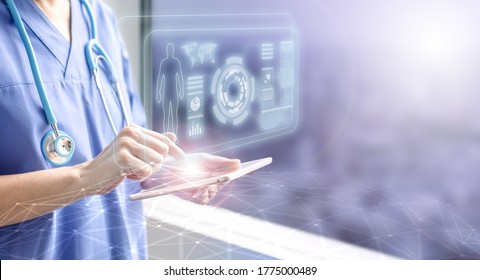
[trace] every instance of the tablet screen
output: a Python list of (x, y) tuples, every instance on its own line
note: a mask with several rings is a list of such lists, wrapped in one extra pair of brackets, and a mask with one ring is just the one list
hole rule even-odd
[(271, 164), (273, 158), (269, 157), (247, 162), (244, 162), (239, 170), (226, 174), (210, 176), (208, 173), (201, 172), (185, 175), (185, 177), (181, 177), (177, 175), (171, 180), (167, 179), (168, 183), (162, 183), (156, 186), (150, 187), (148, 189), (130, 196), (130, 200), (140, 200), (173, 193), (181, 191), (185, 191), (221, 183), (226, 183), (251, 173), (261, 168)]

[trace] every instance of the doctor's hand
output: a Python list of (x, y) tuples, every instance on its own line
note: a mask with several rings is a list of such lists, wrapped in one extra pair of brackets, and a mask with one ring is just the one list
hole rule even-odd
[[(196, 154), (188, 154), (186, 159), (182, 160), (169, 160), (164, 163), (161, 170), (142, 183), (143, 188), (146, 189), (164, 185), (165, 187), (182, 184), (193, 181), (221, 175), (240, 169), (241, 165), (239, 159), (230, 159), (203, 153)], [(219, 192), (225, 183), (207, 186), (190, 191), (176, 192), (175, 194), (184, 199), (201, 204), (206, 204)]]
[(141, 127), (136, 125), (131, 125), (121, 130), (115, 139), (94, 159), (81, 165), (81, 175), (87, 178), (88, 183), (85, 187), (85, 191), (86, 195), (104, 194), (108, 193), (118, 186), (125, 178), (138, 181), (143, 181), (161, 168), (167, 155), (180, 160), (184, 160), (186, 156), (184, 152), (175, 144), (176, 138), (175, 134), (171, 133), (161, 134)]
[[(208, 176), (216, 176), (232, 172), (241, 168), (241, 162), (237, 159), (230, 159), (203, 153), (191, 154), (187, 156), (191, 164), (188, 165), (198, 168), (202, 172), (208, 173)], [(205, 205), (222, 189), (225, 183), (221, 183), (200, 188), (195, 190), (175, 193), (176, 195), (184, 199)]]

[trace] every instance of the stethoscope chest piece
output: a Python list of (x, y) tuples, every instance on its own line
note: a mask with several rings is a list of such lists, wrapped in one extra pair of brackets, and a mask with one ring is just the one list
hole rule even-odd
[(71, 159), (73, 155), (75, 148), (75, 144), (72, 138), (62, 131), (59, 131), (59, 136), (55, 137), (55, 134), (53, 130), (49, 130), (43, 138), (41, 144), (42, 153), (47, 161), (56, 166), (62, 166), (68, 163)]
[[(47, 161), (56, 166), (61, 166), (67, 164), (71, 159), (75, 149), (75, 145), (73, 139), (65, 133), (57, 129), (57, 120), (49, 101), (43, 82), (33, 47), (24, 25), (23, 21), (13, 0), (6, 0), (7, 5), (21, 38), (26, 50), (37, 90), (40, 98), (47, 122), (53, 128), (43, 138), (41, 144), (42, 153)], [(90, 22), (90, 38), (85, 48), (88, 66), (94, 78), (113, 131), (117, 134), (116, 129), (105, 100), (100, 80), (98, 74), (99, 70), (98, 61), (101, 60), (105, 63), (111, 75), (111, 81), (114, 88), (127, 126), (131, 123), (130, 118), (126, 110), (114, 65), (105, 51), (98, 42), (95, 18), (87, 0), (79, 0), (87, 12)]]

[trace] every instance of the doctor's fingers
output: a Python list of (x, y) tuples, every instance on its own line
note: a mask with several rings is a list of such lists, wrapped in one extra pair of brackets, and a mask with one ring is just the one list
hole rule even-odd
[[(144, 164), (152, 165), (153, 171), (158, 171), (163, 163), (165, 157), (168, 152), (168, 146), (162, 143), (159, 143), (158, 151), (151, 148), (135, 141), (129, 138), (125, 138), (119, 140), (114, 147), (115, 149), (114, 156), (115, 154), (115, 160), (119, 167), (129, 167), (133, 164), (138, 164), (137, 160)], [(132, 155), (136, 160), (132, 161)]]
[(151, 166), (148, 165), (148, 164), (144, 164), (139, 166), (130, 168), (124, 173), (127, 178), (131, 180), (142, 182), (146, 181), (153, 173)]
[(135, 135), (131, 137), (137, 137), (134, 139), (140, 142), (144, 139), (148, 139), (147, 135), (167, 145), (169, 148), (168, 154), (177, 159), (183, 160), (187, 158), (185, 152), (179, 147), (175, 143), (177, 139), (176, 135), (174, 133), (168, 132), (164, 134), (161, 134), (151, 130), (141, 127), (137, 125), (128, 126), (136, 130), (136, 132), (128, 131)]
[(145, 140), (144, 144), (156, 150), (160, 142), (168, 147), (168, 151), (164, 156), (167, 154), (171, 156), (180, 162), (189, 160), (185, 152), (179, 147), (175, 144), (176, 138), (176, 134), (168, 132), (169, 133), (152, 135), (147, 133), (145, 136)]
[[(144, 135), (144, 139), (143, 140), (137, 143), (142, 147), (136, 147), (140, 149), (145, 149), (144, 154), (147, 155), (155, 155), (151, 152), (153, 151), (157, 152), (157, 153), (163, 156), (162, 161), (171, 151), (170, 146), (166, 143), (148, 135)], [(156, 162), (156, 158), (155, 157), (152, 159), (148, 157), (144, 157), (140, 159), (144, 159), (147, 163), (151, 161)]]
[(208, 197), (208, 192), (207, 188), (201, 188), (191, 192), (189, 200), (196, 203), (204, 205), (208, 204), (209, 200), (210, 200)]
[(192, 195), (192, 200), (193, 200), (200, 204), (205, 205), (209, 203), (216, 195), (218, 192), (223, 186), (223, 184), (218, 184), (216, 185), (211, 185), (200, 189)]
[(169, 149), (169, 155), (178, 160), (186, 160), (188, 159), (185, 152), (179, 147), (175, 144), (175, 143), (177, 139), (176, 135), (173, 133), (168, 132), (164, 134), (160, 134), (149, 130), (147, 134), (163, 142), (168, 145)]
[(126, 160), (127, 164), (122, 166), (118, 165), (121, 169), (121, 176), (126, 176), (127, 178), (132, 180), (143, 181), (152, 175), (155, 171), (153, 166), (144, 162), (131, 154), (126, 155), (124, 160)]
[(215, 184), (217, 185), (212, 185), (207, 187), (206, 190), (208, 199), (210, 200), (214, 198), (218, 192), (222, 189), (224, 184)]
[(217, 185), (209, 185), (211, 186), (206, 187), (203, 193), (203, 198), (201, 202), (204, 205), (208, 204), (216, 195), (221, 188), (221, 186)]
[(207, 154), (196, 154), (201, 156), (201, 164), (206, 167), (206, 169), (210, 171), (217, 172), (225, 173), (232, 172), (237, 170), (241, 167), (241, 163), (240, 160), (236, 159), (231, 159), (223, 157)]
[(115, 140), (113, 144), (115, 149), (120, 150), (124, 148), (129, 149), (134, 148), (138, 148), (138, 145), (148, 147), (154, 150), (159, 153), (164, 157), (169, 153), (170, 147), (167, 140), (162, 141), (143, 132), (146, 130), (142, 128), (135, 125), (131, 125), (123, 129), (120, 133)]

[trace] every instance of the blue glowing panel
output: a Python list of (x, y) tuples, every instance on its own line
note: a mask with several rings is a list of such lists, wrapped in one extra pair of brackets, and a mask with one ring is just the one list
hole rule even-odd
[(149, 109), (150, 124), (153, 130), (160, 132), (172, 131), (176, 133), (181, 144), (188, 151), (205, 151), (214, 152), (245, 145), (249, 145), (277, 137), (294, 131), (297, 123), (298, 102), (296, 57), (297, 43), (296, 34), (289, 16), (284, 14), (269, 14), (265, 15), (218, 15), (160, 16), (152, 17), (152, 30), (147, 33), (144, 46), (148, 59), (145, 78), (146, 89), (144, 99)]

